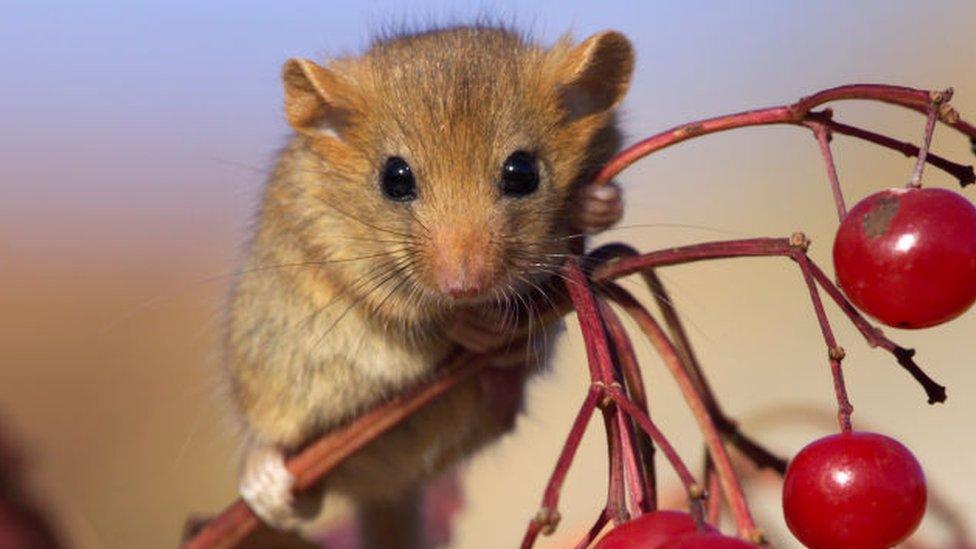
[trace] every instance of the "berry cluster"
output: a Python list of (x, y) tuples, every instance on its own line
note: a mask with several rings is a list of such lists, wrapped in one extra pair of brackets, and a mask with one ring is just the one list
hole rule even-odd
[[(782, 502), (787, 525), (800, 542), (814, 549), (847, 548), (884, 549), (903, 542), (915, 531), (925, 514), (927, 495), (924, 471), (912, 453), (897, 440), (877, 433), (854, 431), (841, 363), (845, 354), (835, 339), (820, 296), (821, 289), (833, 299), (872, 345), (886, 349), (922, 384), (931, 404), (945, 400), (945, 389), (930, 379), (912, 360), (915, 351), (896, 346), (858, 312), (889, 326), (912, 329), (935, 326), (960, 316), (976, 302), (976, 207), (955, 191), (921, 187), (922, 170), (928, 162), (956, 176), (962, 185), (973, 183), (973, 171), (928, 152), (936, 122), (941, 120), (974, 138), (976, 128), (960, 120), (948, 104), (952, 91), (930, 92), (885, 86), (857, 85), (826, 90), (791, 105), (694, 122), (646, 139), (614, 158), (597, 179), (604, 182), (638, 159), (667, 146), (705, 133), (758, 124), (788, 123), (810, 127), (820, 144), (840, 219), (832, 253), (839, 288), (805, 255), (809, 242), (800, 232), (787, 239), (757, 239), (711, 243), (640, 255), (619, 244), (591, 251), (585, 279), (574, 264), (566, 268), (567, 285), (586, 340), (594, 383), (606, 422), (611, 463), (610, 494), (604, 511), (579, 547), (587, 547), (597, 539), (596, 549), (734, 548), (764, 545), (766, 541), (753, 522), (724, 446), (735, 446), (758, 465), (774, 468), (784, 475)], [(810, 443), (786, 465), (740, 432), (722, 412), (699, 367), (677, 315), (653, 270), (659, 267), (702, 260), (757, 255), (790, 257), (801, 269), (826, 344), (838, 405), (839, 433)], [(647, 415), (643, 389), (628, 340), (608, 302), (630, 314), (670, 367), (701, 427), (708, 448), (707, 489), (698, 484)], [(916, 167), (905, 188), (887, 189), (869, 196), (847, 211), (830, 148), (833, 132), (855, 136), (917, 157)], [(812, 111), (821, 103), (839, 99), (875, 99), (924, 112), (928, 118), (920, 148), (834, 121), (831, 110)], [(662, 450), (684, 482), (691, 505), (690, 513), (656, 509), (649, 453), (642, 432)], [(529, 527), (522, 547), (531, 546), (538, 531), (546, 532), (555, 526), (555, 497), (569, 461), (563, 453), (543, 502), (542, 511)], [(642, 273), (657, 300), (668, 330), (661, 328), (651, 314), (612, 280), (630, 273)], [(726, 537), (717, 530), (723, 497), (737, 525), (739, 537)], [(566, 447), (575, 452), (579, 418)], [(616, 525), (602, 538), (598, 536), (610, 520)], [(588, 419), (586, 402), (579, 416)]]

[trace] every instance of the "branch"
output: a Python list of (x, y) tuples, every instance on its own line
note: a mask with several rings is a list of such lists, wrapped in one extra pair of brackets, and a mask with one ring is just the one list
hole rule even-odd
[[(675, 265), (707, 260), (752, 256), (757, 257), (785, 256), (792, 257), (794, 244), (789, 239), (757, 238), (750, 239), (712, 242), (668, 249), (635, 256), (611, 259), (595, 268), (591, 277), (598, 283), (663, 266)], [(815, 263), (810, 262), (810, 271), (817, 282), (831, 297), (859, 330), (871, 346), (880, 347), (890, 352), (901, 366), (907, 370), (922, 386), (927, 393), (929, 404), (946, 401), (946, 389), (928, 376), (913, 360), (916, 351), (899, 346), (884, 336), (882, 332), (870, 324), (847, 300), (839, 290)]]
[(881, 330), (871, 325), (854, 307), (818, 266), (814, 262), (810, 262), (811, 273), (817, 282), (828, 294), (848, 317), (861, 333), (869, 345), (873, 347), (880, 347), (891, 353), (899, 364), (921, 385), (926, 393), (929, 404), (941, 403), (947, 400), (946, 388), (929, 377), (914, 361), (915, 350), (901, 347), (886, 337)]
[(804, 251), (808, 243), (806, 237), (802, 235), (797, 239), (803, 241), (803, 248), (798, 248), (793, 258), (798, 264), (810, 295), (811, 301), (826, 346), (831, 371), (838, 410), (837, 414), (838, 422), (841, 432), (851, 432), (851, 416), (853, 409), (848, 397), (841, 362), (845, 355), (844, 350), (837, 343), (828, 319), (815, 281), (810, 268), (811, 262)]
[[(609, 161), (597, 175), (594, 181), (598, 184), (605, 184), (626, 168), (642, 158), (660, 150), (695, 137), (745, 127), (778, 124), (802, 125), (808, 120), (816, 120), (819, 115), (811, 113), (812, 109), (829, 102), (840, 100), (871, 100), (894, 104), (927, 114), (933, 101), (944, 96), (947, 92), (933, 92), (905, 87), (875, 84), (853, 84), (824, 90), (803, 98), (793, 104), (753, 110), (705, 119), (680, 125), (645, 139), (624, 150)], [(938, 110), (940, 121), (976, 140), (976, 127), (962, 120), (953, 108), (945, 102)], [(869, 140), (883, 146), (889, 146), (884, 142)]]
[(682, 366), (676, 351), (666, 335), (654, 319), (641, 304), (623, 289), (615, 285), (605, 285), (604, 290), (608, 296), (628, 313), (658, 352), (670, 372), (677, 382), (686, 402), (694, 416), (716, 466), (724, 493), (731, 509), (741, 536), (758, 543), (763, 539), (761, 532), (756, 528), (741, 487), (718, 431), (693, 383)]
[[(907, 157), (918, 157), (921, 148), (909, 142), (897, 140), (893, 138), (854, 126), (838, 122), (832, 119), (829, 110), (825, 111), (811, 112), (808, 116), (808, 120), (822, 123), (831, 131), (868, 141), (903, 154)], [(962, 187), (976, 182), (976, 174), (972, 165), (964, 165), (956, 163), (930, 152), (927, 157), (926, 162), (940, 169), (956, 178)]]
[[(294, 488), (299, 492), (312, 486), (354, 452), (462, 381), (474, 375), (486, 362), (486, 356), (469, 353), (458, 353), (446, 361), (438, 370), (445, 373), (434, 380), (373, 409), (356, 419), (346, 427), (332, 432), (320, 438), (289, 459), (285, 465), (295, 479)], [(200, 549), (214, 547), (232, 547), (247, 537), (259, 525), (259, 520), (242, 500), (238, 499), (182, 545), (182, 549)]]

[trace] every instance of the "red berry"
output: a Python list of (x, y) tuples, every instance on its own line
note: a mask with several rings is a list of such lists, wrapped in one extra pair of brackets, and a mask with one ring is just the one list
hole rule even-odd
[(857, 432), (832, 435), (813, 442), (800, 451), (790, 463), (785, 477), (783, 493), (784, 514), (789, 528), (802, 543), (813, 549), (841, 548), (879, 549), (892, 547), (907, 538), (916, 528), (924, 515), (927, 497), (924, 474), (921, 467), (911, 452), (897, 440), (876, 433)]
[(869, 196), (854, 206), (840, 225), (834, 242), (833, 257), (838, 281), (847, 296), (857, 307), (887, 325), (903, 328), (923, 328), (949, 321), (966, 311), (976, 300), (976, 207), (956, 192), (936, 188), (888, 189)]
[(716, 533), (710, 534), (686, 534), (676, 538), (660, 546), (660, 549), (756, 549), (755, 545), (740, 539), (731, 537), (727, 537)]
[[(682, 535), (696, 532), (696, 523), (690, 514), (677, 511), (664, 510), (650, 512), (637, 517), (616, 527), (598, 542), (595, 549), (656, 549), (662, 546), (665, 542)], [(712, 532), (716, 531), (706, 524), (706, 530)]]

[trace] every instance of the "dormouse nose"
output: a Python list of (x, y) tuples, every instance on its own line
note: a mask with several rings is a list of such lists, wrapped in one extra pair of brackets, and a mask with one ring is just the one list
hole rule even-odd
[(431, 268), (434, 282), (439, 290), (445, 294), (458, 299), (476, 297), (491, 289), (494, 276), (494, 265), (491, 233), (472, 223), (455, 222), (448, 225), (438, 227), (433, 237), (432, 262)]

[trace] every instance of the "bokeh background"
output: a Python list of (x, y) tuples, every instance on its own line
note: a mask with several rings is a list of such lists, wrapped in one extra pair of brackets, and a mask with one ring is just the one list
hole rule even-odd
[[(691, 119), (793, 100), (817, 89), (851, 81), (884, 82), (935, 88), (954, 85), (959, 112), (976, 119), (976, 2), (954, 2), (590, 2), (564, 0), (545, 2), (141, 2), (5, 2), (0, 21), (0, 426), (28, 452), (34, 485), (73, 547), (173, 547), (189, 513), (215, 511), (234, 498), (234, 440), (214, 391), (221, 306), (238, 261), (259, 190), (276, 150), (287, 141), (277, 71), (288, 56), (324, 57), (361, 50), (371, 29), (393, 22), (490, 15), (529, 28), (545, 43), (571, 29), (579, 39), (604, 28), (620, 29), (633, 39), (640, 59), (623, 118), (629, 141)], [(822, 342), (798, 271), (784, 259), (754, 259), (695, 265), (664, 271), (721, 398), (748, 430), (785, 455), (832, 428), (831, 387)], [(697, 140), (647, 159), (621, 177), (629, 201), (623, 227), (606, 235), (648, 249), (719, 238), (784, 235), (802, 229), (815, 241), (811, 253), (826, 268), (836, 219), (815, 143), (807, 131), (784, 127), (742, 130)], [(897, 436), (917, 452), (932, 483), (965, 519), (976, 517), (974, 313), (930, 332), (888, 332), (896, 340), (919, 349), (922, 364), (951, 391), (947, 405), (929, 407), (918, 387), (882, 352), (873, 350), (832, 310), (839, 338), (848, 351), (847, 369), (857, 425)], [(517, 432), (471, 461), (464, 474), (467, 505), (456, 530), (456, 547), (512, 547), (537, 507), (541, 491), (587, 383), (577, 328), (570, 323), (550, 376), (534, 383)], [(593, 519), (606, 492), (602, 428), (594, 424), (564, 492), (561, 533), (545, 542), (565, 546)], [(834, 146), (841, 178), (850, 201), (907, 179), (913, 161), (839, 135)], [(638, 341), (651, 389), (653, 414), (692, 463), (699, 463), (699, 440), (674, 385), (643, 342)], [(839, 116), (906, 140), (921, 136), (922, 118), (894, 108), (850, 103), (837, 106)], [(794, 545), (784, 533), (774, 485), (754, 484), (761, 523), (782, 548)], [(943, 129), (936, 134), (936, 150), (970, 164), (968, 142)], [(930, 168), (925, 183), (950, 187), (948, 177)]]

